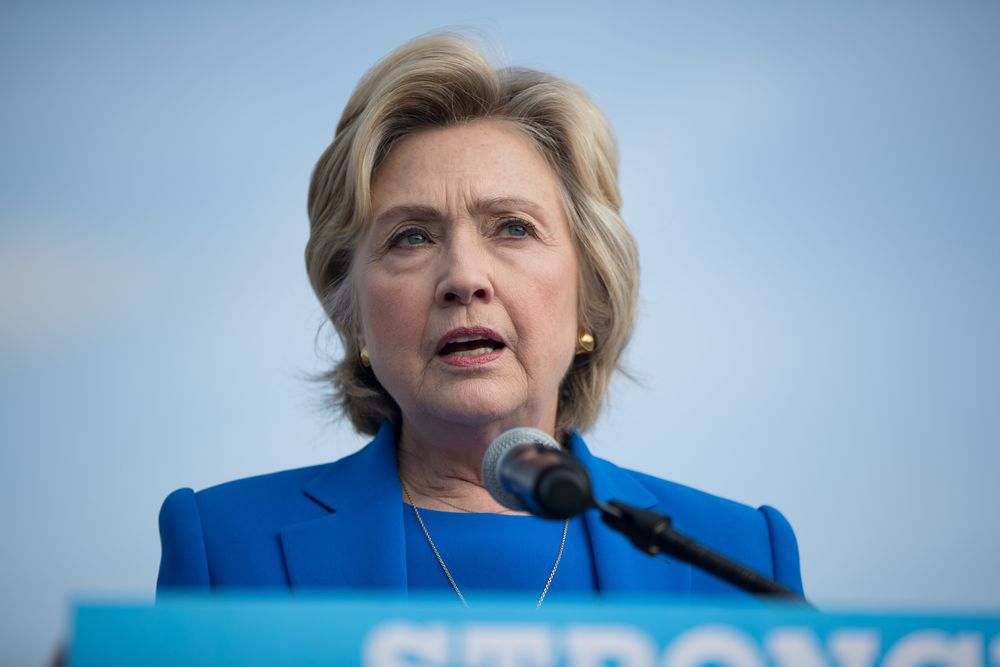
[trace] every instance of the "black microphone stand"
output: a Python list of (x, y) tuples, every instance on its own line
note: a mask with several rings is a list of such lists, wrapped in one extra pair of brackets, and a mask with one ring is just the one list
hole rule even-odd
[(571, 453), (536, 442), (526, 442), (509, 456), (506, 451), (499, 458), (493, 457), (489, 465), (484, 463), (484, 479), (494, 479), (503, 492), (499, 495), (490, 485), (490, 491), (499, 502), (513, 509), (525, 510), (543, 518), (563, 520), (576, 515), (590, 508), (598, 508), (605, 524), (623, 534), (639, 549), (650, 555), (666, 554), (700, 568), (752, 594), (796, 602), (811, 607), (802, 595), (673, 529), (671, 517), (613, 500), (603, 503), (594, 498), (589, 472)]
[(666, 554), (682, 561), (690, 563), (744, 590), (757, 595), (797, 602), (812, 607), (801, 594), (699, 543), (674, 529), (668, 516), (613, 500), (603, 503), (595, 500), (594, 504), (600, 511), (605, 524), (625, 535), (637, 548), (651, 555)]

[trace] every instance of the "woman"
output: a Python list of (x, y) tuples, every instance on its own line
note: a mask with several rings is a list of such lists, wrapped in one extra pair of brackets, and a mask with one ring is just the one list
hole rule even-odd
[(591, 515), (556, 523), (509, 513), (483, 487), (480, 468), (485, 448), (506, 429), (530, 425), (552, 434), (591, 471), (596, 495), (670, 513), (678, 529), (801, 591), (796, 543), (789, 524), (771, 507), (757, 510), (612, 465), (591, 455), (577, 432), (593, 424), (634, 322), (639, 270), (634, 240), (621, 219), (614, 138), (603, 115), (579, 88), (534, 70), (496, 69), (473, 45), (452, 34), (415, 39), (381, 61), (362, 79), (343, 113), (335, 138), (316, 166), (309, 194), (311, 232), (305, 255), (311, 281), (342, 341), (346, 355), (328, 375), (340, 407), (359, 431), (375, 437), (362, 451), (334, 463), (242, 480), (201, 491), (179, 490), (167, 497), (159, 518), (163, 548), (158, 588), (272, 587), (389, 590), (450, 590), (463, 602), (483, 589), (512, 591), (540, 605), (547, 596), (594, 591), (683, 597), (705, 594), (740, 594), (729, 585), (679, 562), (653, 559), (639, 552)]

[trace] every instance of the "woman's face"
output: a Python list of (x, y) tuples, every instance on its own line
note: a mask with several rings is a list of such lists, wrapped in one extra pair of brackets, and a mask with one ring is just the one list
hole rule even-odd
[(578, 260), (564, 209), (558, 177), (532, 143), (509, 124), (485, 121), (446, 129), (428, 129), (409, 136), (394, 147), (372, 181), (373, 222), (361, 240), (353, 266), (364, 337), (375, 375), (401, 408), (405, 422), (494, 427), (497, 431), (515, 426), (533, 426), (553, 431), (560, 383), (574, 356), (578, 323)]

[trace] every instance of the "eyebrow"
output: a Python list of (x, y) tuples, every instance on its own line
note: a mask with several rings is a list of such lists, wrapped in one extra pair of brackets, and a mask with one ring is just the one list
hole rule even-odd
[(530, 200), (516, 197), (511, 197), (500, 196), (478, 200), (472, 209), (476, 212), (491, 212), (499, 210), (507, 210), (520, 209), (532, 212), (537, 212), (540, 207), (534, 202)]
[(444, 217), (440, 211), (433, 207), (429, 206), (413, 205), (405, 204), (392, 207), (381, 213), (375, 219), (374, 224), (393, 222), (398, 220), (409, 219), (426, 221), (429, 220), (438, 220)]
[[(406, 219), (425, 221), (442, 220), (447, 217), (438, 209), (432, 206), (408, 204), (394, 206), (379, 214), (375, 219), (375, 224), (391, 222)], [(516, 197), (498, 196), (477, 200), (472, 207), (472, 213), (484, 213), (495, 212), (499, 210), (508, 210), (520, 209), (537, 215), (540, 209), (539, 205), (530, 200)]]

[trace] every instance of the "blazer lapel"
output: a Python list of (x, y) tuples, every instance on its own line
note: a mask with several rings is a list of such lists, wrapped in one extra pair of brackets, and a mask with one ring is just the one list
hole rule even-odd
[[(330, 465), (304, 489), (304, 493), (330, 512), (321, 518), (285, 526), (281, 532), (281, 541), (292, 588), (353, 588), (407, 593), (407, 583), (402, 496), (398, 476), (394, 434), (388, 422), (383, 424), (373, 441), (360, 451)], [(594, 553), (598, 590), (605, 594), (617, 594), (690, 596), (691, 566), (675, 560), (653, 557), (639, 551), (625, 538), (605, 525), (596, 511), (587, 511), (585, 520)], [(580, 436), (572, 431), (568, 444), (573, 453), (590, 472), (596, 497), (602, 500), (616, 499), (639, 507), (656, 509), (657, 499), (633, 475), (602, 459), (593, 456)]]
[[(591, 510), (584, 514), (594, 553), (598, 590), (602, 593), (645, 595), (650, 594), (662, 595), (666, 593), (674, 597), (689, 597), (691, 588), (691, 565), (676, 560), (650, 556), (640, 551), (623, 536), (605, 525), (597, 511)], [(593, 456), (580, 436), (571, 431), (568, 444), (572, 452), (590, 472), (595, 497), (603, 501), (615, 499), (638, 507), (665, 512), (665, 508), (657, 508), (657, 498), (629, 473), (605, 460)]]
[(407, 585), (402, 499), (397, 470), (394, 434), (386, 421), (373, 441), (360, 451), (329, 466), (305, 488), (304, 493), (332, 513), (320, 518), (286, 526), (281, 530), (281, 540), (292, 589), (317, 587), (375, 589), (405, 593)]

